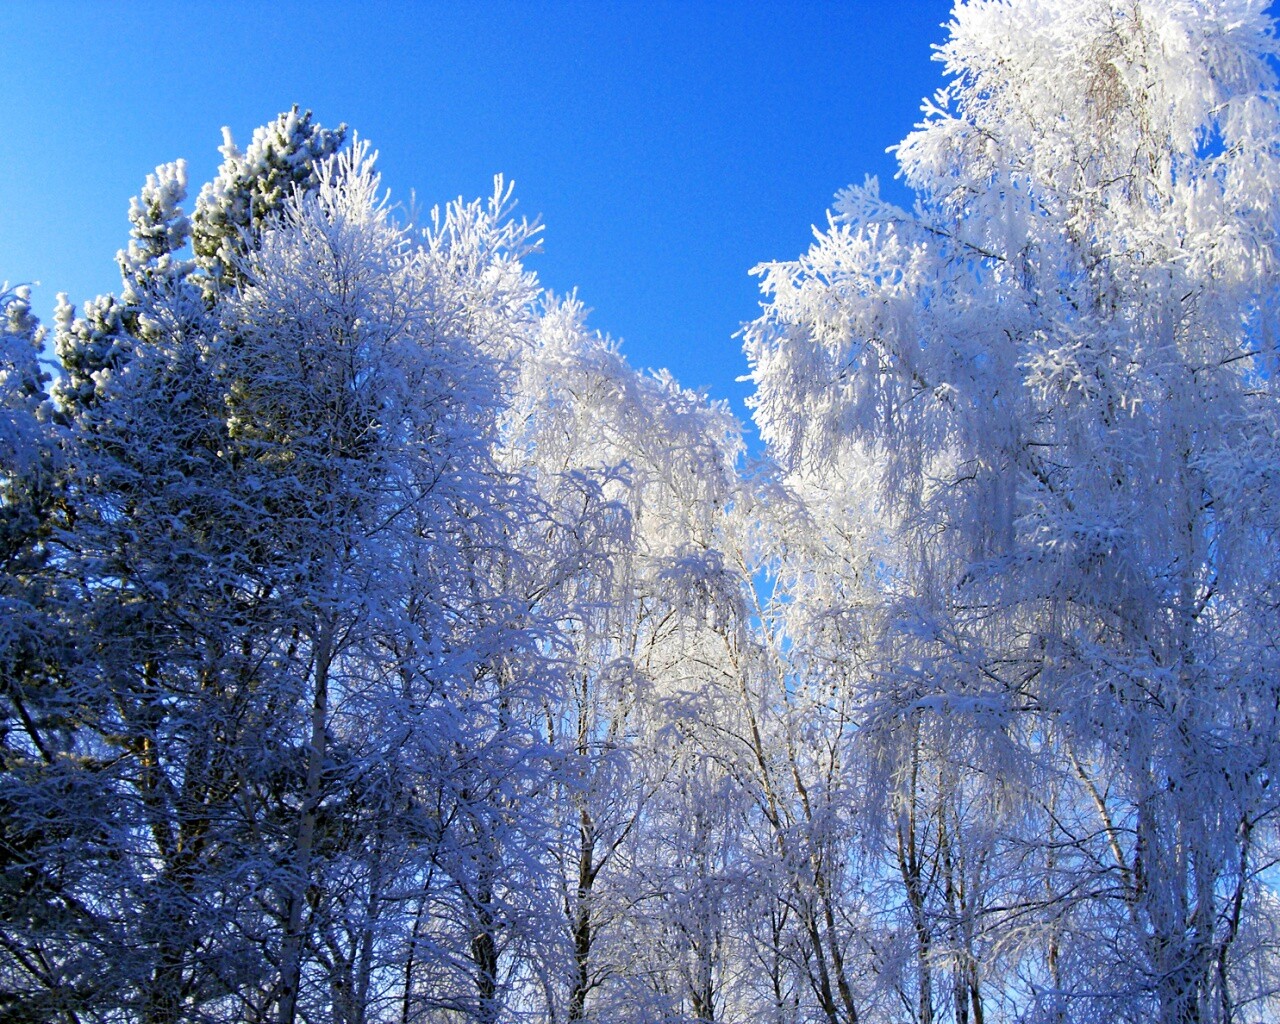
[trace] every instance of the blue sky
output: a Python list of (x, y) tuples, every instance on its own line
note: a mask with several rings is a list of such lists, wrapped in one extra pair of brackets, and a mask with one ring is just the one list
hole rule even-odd
[(943, 81), (929, 46), (943, 40), (950, 0), (745, 4), (684, 2), (574, 3), (173, 3), (10, 1), (4, 5), (8, 44), (0, 70), (6, 125), (0, 145), (0, 281), (35, 283), (36, 309), (46, 320), (59, 290), (76, 302), (119, 286), (112, 257), (126, 240), (128, 202), (155, 164), (185, 156), (194, 191), (216, 171), (221, 125), (246, 144), (255, 127), (297, 102), (327, 126), (345, 122), (374, 144), (392, 197), (422, 206), (488, 194), (495, 172), (515, 180), (520, 212), (545, 222), (544, 252), (529, 262), (546, 286), (561, 292), (577, 287), (596, 328), (622, 339), (632, 365), (669, 368), (682, 383), (728, 399), (743, 416), (745, 364), (733, 332), (758, 313), (759, 293), (748, 269), (759, 261), (802, 253), (836, 190), (875, 172), (892, 195), (893, 158), (884, 152), (917, 121), (920, 101)]

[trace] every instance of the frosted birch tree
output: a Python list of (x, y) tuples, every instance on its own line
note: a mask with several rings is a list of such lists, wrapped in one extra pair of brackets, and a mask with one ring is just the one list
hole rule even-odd
[[(338, 1004), (348, 1021), (364, 1020), (376, 1001), (447, 1010), (486, 1022), (502, 1019), (510, 972), (520, 963), (520, 895), (536, 887), (525, 852), (534, 830), (522, 827), (521, 800), (540, 787), (535, 737), (525, 725), (541, 667), (538, 626), (503, 588), (509, 565), (522, 557), (508, 541), (523, 513), (522, 489), (493, 459), (498, 419), (519, 349), (532, 331), (535, 283), (519, 264), (537, 228), (508, 218), (509, 191), (499, 182), (490, 203), (453, 204), (418, 236), (394, 222), (366, 145), (359, 144), (317, 165), (313, 191), (295, 190), (235, 266), (242, 282), (223, 307), (228, 349), (223, 366), (231, 441), (271, 518), (270, 561), (287, 571), (277, 588), (293, 622), (290, 657), (300, 671), (308, 727), (294, 739), (306, 770), (298, 794), (279, 805), (289, 824), (278, 886), (280, 986), (269, 998), (282, 1022)], [(406, 942), (435, 950), (401, 973)], [(363, 830), (334, 812), (339, 807), (365, 821)], [(431, 929), (417, 934), (425, 912)]]
[(918, 203), (908, 212), (883, 202), (873, 181), (840, 194), (827, 229), (802, 260), (759, 267), (771, 304), (746, 334), (761, 432), (782, 461), (804, 474), (832, 465), (865, 467), (898, 552), (882, 569), (897, 591), (887, 680), (904, 717), (950, 715), (952, 728), (977, 730), (1037, 768), (1018, 772), (1043, 812), (1041, 931), (1022, 951), (1018, 1004), (1046, 1019), (1226, 1021), (1257, 1013), (1274, 991), (1267, 868), (1274, 847), (1275, 693), (1275, 298), (1277, 135), (1273, 24), (1257, 2), (1013, 2), (958, 3), (940, 57), (950, 78), (897, 154)]
[[(558, 1020), (684, 1019), (707, 986), (682, 966), (689, 932), (654, 924), (688, 879), (685, 866), (666, 856), (676, 805), (702, 799), (683, 776), (698, 760), (677, 749), (683, 699), (692, 699), (709, 670), (711, 607), (690, 600), (701, 589), (717, 610), (740, 599), (716, 560), (717, 534), (735, 482), (733, 465), (740, 443), (737, 424), (723, 406), (679, 387), (668, 375), (647, 375), (629, 367), (615, 344), (587, 330), (579, 302), (549, 301), (535, 346), (522, 362), (516, 400), (508, 413), (507, 458), (533, 480), (546, 508), (538, 531), (524, 542), (542, 564), (531, 595), (561, 623), (565, 679), (557, 701), (546, 708), (547, 738), (565, 760), (556, 784), (549, 841), (557, 886), (556, 942), (549, 952), (550, 1014)], [(678, 916), (685, 925), (717, 914), (698, 892), (687, 894)], [(662, 936), (677, 938), (680, 953), (662, 945)]]

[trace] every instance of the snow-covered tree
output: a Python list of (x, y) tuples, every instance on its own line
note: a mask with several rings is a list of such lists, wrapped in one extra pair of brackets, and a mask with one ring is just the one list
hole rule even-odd
[(77, 894), (122, 947), (103, 968), (103, 989), (93, 1011), (129, 1006), (140, 1019), (162, 1021), (226, 1013), (270, 976), (264, 948), (253, 941), (261, 915), (253, 889), (271, 874), (271, 852), (255, 835), (261, 827), (250, 792), (271, 766), (264, 752), (279, 744), (286, 691), (289, 622), (280, 613), (273, 580), (280, 572), (254, 547), (267, 519), (233, 454), (220, 369), (226, 339), (180, 251), (187, 242), (182, 165), (160, 167), (131, 208), (132, 242), (120, 255), (123, 295), (91, 303), (79, 319), (63, 304), (56, 347), (69, 371), (54, 392), (66, 427), (66, 500), (55, 567), (77, 598), (70, 624), (78, 649), (69, 684), (84, 712), (73, 738), (82, 773), (100, 781), (98, 856), (114, 864)]
[(881, 686), (896, 699), (901, 719), (947, 717), (950, 730), (972, 730), (994, 759), (962, 767), (1025, 781), (1024, 798), (1039, 804), (1040, 896), (1027, 898), (1003, 926), (1025, 937), (1032, 913), (1042, 929), (1022, 952), (1016, 1005), (1044, 1019), (1231, 1021), (1274, 993), (1274, 967), (1264, 968), (1271, 895), (1263, 881), (1277, 822), (1268, 790), (1280, 749), (1275, 741), (1274, 540), (1277, 195), (1280, 149), (1272, 23), (1259, 2), (1191, 4), (1160, 0), (986, 0), (957, 4), (941, 58), (951, 78), (897, 154), (918, 202), (911, 212), (884, 203), (873, 182), (840, 194), (828, 228), (802, 260), (759, 267), (771, 304), (746, 333), (760, 431), (781, 459), (803, 478), (834, 465), (872, 478), (871, 514), (886, 521), (894, 550), (876, 569), (891, 617)]
[[(361, 1020), (373, 996), (402, 984), (402, 998), (495, 1021), (501, 1015), (513, 913), (509, 894), (527, 892), (517, 808), (535, 744), (514, 709), (528, 702), (538, 663), (536, 627), (499, 587), (503, 564), (519, 557), (506, 540), (521, 515), (521, 488), (500, 471), (491, 455), (515, 354), (533, 325), (534, 283), (518, 264), (534, 229), (510, 220), (502, 185), (489, 205), (456, 203), (420, 237), (394, 222), (363, 144), (319, 163), (311, 191), (296, 189), (235, 267), (243, 283), (220, 304), (225, 341), (220, 366), (232, 456), (268, 518), (258, 558), (281, 570), (273, 588), (292, 625), (290, 654), (308, 727), (293, 739), (306, 768), (296, 798), (284, 793), (279, 812), (291, 818), (277, 881), (281, 984), (271, 995), (281, 1021), (315, 1013), (330, 1000), (347, 1007), (346, 1019)], [(429, 915), (436, 954), (416, 959), (429, 981), (388, 971), (389, 949), (405, 949), (392, 927), (408, 902)], [(392, 847), (371, 858), (355, 825), (326, 809), (333, 802), (405, 841), (417, 830), (416, 853)], [(370, 776), (383, 806), (368, 808)]]
[[(546, 674), (538, 624), (500, 588), (504, 566), (523, 557), (508, 542), (527, 515), (524, 486), (493, 458), (517, 354), (536, 330), (536, 282), (520, 266), (538, 228), (509, 218), (509, 189), (500, 184), (489, 205), (455, 203), (422, 232), (401, 223), (382, 194), (367, 145), (334, 152), (340, 140), (293, 113), (259, 134), (196, 205), (197, 257), (186, 259), (185, 167), (160, 167), (131, 207), (132, 243), (119, 257), (124, 289), (76, 314), (63, 302), (56, 346), (64, 368), (52, 406), (42, 393), (34, 324), (22, 295), (5, 302), (4, 407), (13, 446), (3, 466), (5, 523), (16, 527), (3, 590), (31, 614), (7, 616), (4, 657), (24, 664), (5, 676), (5, 807), (5, 882), (31, 894), (5, 921), (5, 993), (60, 1019), (369, 1019), (444, 1009), (496, 1021), (520, 950), (509, 941), (521, 896), (538, 888), (525, 868), (535, 831), (521, 828), (520, 795), (541, 790), (546, 762), (530, 726)], [(68, 633), (55, 661), (30, 638)]]
[(723, 406), (679, 387), (666, 375), (647, 375), (629, 367), (616, 344), (586, 329), (580, 303), (549, 301), (535, 347), (525, 356), (507, 423), (507, 459), (534, 482), (545, 511), (523, 543), (541, 556), (531, 595), (560, 623), (564, 682), (557, 701), (546, 708), (547, 739), (561, 752), (565, 767), (557, 781), (549, 843), (557, 877), (556, 940), (544, 969), (551, 983), (549, 1014), (556, 1020), (683, 1019), (708, 1016), (697, 1004), (710, 983), (691, 966), (690, 925), (717, 916), (709, 900), (715, 881), (698, 889), (684, 844), (671, 842), (699, 813), (709, 764), (685, 742), (687, 709), (718, 665), (714, 629), (725, 616), (737, 622), (741, 594), (719, 565), (716, 553), (735, 482), (733, 466), (740, 444), (737, 424)]
[(50, 419), (45, 387), (49, 379), (38, 360), (44, 332), (31, 312), (26, 288), (0, 291), (0, 701), (0, 934), (0, 1016), (38, 1021), (76, 1010), (91, 997), (101, 960), (79, 946), (93, 930), (93, 919), (75, 899), (76, 883), (85, 874), (76, 854), (90, 843), (97, 826), (87, 815), (62, 813), (83, 804), (93, 805), (97, 787), (89, 780), (77, 779), (68, 762), (76, 716), (75, 700), (66, 690), (64, 670), (70, 654), (65, 629), (66, 594), (49, 573), (53, 508), (59, 499), (57, 437)]
[[(300, 112), (297, 106), (256, 130), (246, 151), (237, 148), (229, 129), (223, 128), (222, 162), (217, 177), (200, 190), (190, 224), (192, 248), (207, 296), (240, 282), (240, 262), (255, 246), (260, 229), (274, 214), (278, 214), (298, 191), (313, 191), (319, 183), (318, 166), (341, 148), (346, 136), (346, 126), (327, 130), (313, 121), (311, 111)], [(139, 205), (144, 211), (155, 205), (156, 199), (144, 195)]]

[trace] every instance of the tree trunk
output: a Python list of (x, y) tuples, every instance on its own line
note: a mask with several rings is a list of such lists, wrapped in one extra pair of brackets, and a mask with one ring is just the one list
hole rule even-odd
[(294, 875), (287, 903), (287, 926), (282, 947), (278, 1011), (278, 1024), (295, 1024), (297, 999), (299, 990), (303, 943), (302, 920), (310, 881), (312, 852), (321, 793), (322, 770), (326, 752), (326, 742), (328, 682), (333, 655), (333, 624), (326, 621), (317, 635), (315, 654), (315, 683), (304, 797), (299, 819), (295, 849)]

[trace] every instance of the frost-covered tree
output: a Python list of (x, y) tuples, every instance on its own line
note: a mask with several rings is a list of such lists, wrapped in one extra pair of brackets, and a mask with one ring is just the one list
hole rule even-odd
[(536, 282), (520, 262), (535, 244), (539, 227), (511, 217), (511, 190), (499, 179), (488, 202), (451, 203), (408, 248), (412, 277), (421, 289), (411, 336), (424, 355), (414, 374), (413, 421), (403, 428), (398, 473), (419, 467), (418, 498), (383, 511), (395, 542), (377, 564), (380, 576), (390, 561), (402, 570), (386, 578), (410, 627), (379, 642), (397, 656), (397, 675), (421, 689), (405, 708), (383, 695), (382, 717), (413, 799), (405, 809), (404, 825), (419, 847), (411, 875), (401, 878), (396, 897), (406, 929), (398, 940), (397, 993), (403, 1015), (449, 1015), (492, 1021), (506, 1019), (538, 938), (541, 822), (548, 758), (534, 724), (556, 673), (544, 656), (553, 630), (512, 581), (528, 578), (527, 554), (515, 540), (537, 511), (522, 481), (500, 466), (495, 454), (502, 411), (510, 401), (518, 359), (536, 332)]
[(225, 338), (180, 252), (186, 242), (185, 175), (180, 164), (158, 169), (132, 207), (133, 241), (120, 255), (123, 295), (97, 301), (77, 320), (67, 305), (60, 312), (58, 351), (71, 371), (59, 382), (57, 411), (66, 423), (66, 507), (56, 568), (74, 591), (77, 655), (69, 684), (84, 711), (74, 739), (82, 771), (101, 781), (99, 856), (115, 865), (79, 896), (123, 947), (103, 969), (105, 991), (93, 1010), (128, 1006), (140, 1019), (159, 1021), (226, 1012), (270, 975), (263, 948), (252, 941), (261, 913), (252, 894), (257, 879), (270, 876), (271, 853), (254, 835), (261, 825), (249, 794), (271, 764), (263, 752), (279, 744), (289, 622), (280, 615), (272, 581), (278, 570), (253, 546), (267, 515), (253, 500), (253, 480), (234, 459), (220, 369)]
[[(260, 228), (275, 214), (280, 212), (297, 191), (313, 191), (319, 183), (318, 166), (341, 148), (346, 136), (346, 126), (327, 130), (313, 121), (311, 111), (299, 112), (297, 105), (268, 124), (256, 130), (246, 151), (238, 149), (228, 128), (223, 130), (222, 162), (217, 177), (201, 189), (191, 220), (191, 245), (207, 296), (239, 282), (241, 260), (255, 246)], [(143, 209), (155, 201), (143, 197)]]
[(496, 1021), (505, 1011), (509, 977), (526, 959), (523, 895), (537, 890), (522, 797), (542, 789), (546, 763), (529, 725), (547, 674), (538, 623), (500, 588), (505, 566), (522, 558), (509, 541), (527, 516), (524, 486), (493, 458), (518, 352), (536, 330), (536, 283), (519, 263), (538, 229), (511, 219), (504, 185), (488, 205), (455, 203), (422, 232), (401, 223), (381, 192), (367, 145), (336, 151), (340, 139), (293, 112), (229, 160), (187, 221), (183, 165), (160, 167), (133, 204), (120, 296), (59, 310), (57, 349), (64, 370), (49, 403), (35, 354), (39, 338), (22, 294), (6, 300), (1, 373), (5, 422), (4, 731), (4, 886), (25, 894), (3, 918), (4, 998), (45, 1020), (372, 1020), (445, 1013)]
[(82, 803), (93, 805), (96, 786), (67, 769), (76, 714), (75, 701), (65, 687), (64, 669), (69, 655), (65, 630), (66, 595), (49, 574), (53, 506), (59, 501), (57, 437), (49, 416), (45, 386), (50, 379), (37, 360), (45, 332), (32, 314), (26, 288), (0, 292), (0, 701), (0, 917), (0, 1018), (39, 1021), (79, 1008), (92, 996), (100, 960), (78, 947), (94, 924), (76, 897), (76, 884), (85, 872), (76, 855), (90, 842), (97, 825), (85, 814), (65, 814)]
[(1027, 783), (1019, 800), (1033, 827), (1007, 841), (1039, 879), (1006, 918), (993, 910), (978, 920), (1003, 929), (1018, 970), (1000, 980), (1019, 1012), (1043, 1019), (1226, 1021), (1257, 1013), (1275, 991), (1271, 891), (1265, 882), (1277, 825), (1269, 788), (1276, 766), (1274, 609), (1276, 188), (1280, 151), (1273, 26), (1260, 3), (988, 1), (957, 4), (941, 58), (951, 78), (897, 154), (918, 202), (911, 212), (889, 206), (872, 183), (840, 194), (828, 228), (802, 260), (760, 267), (770, 305), (746, 333), (760, 431), (781, 459), (803, 478), (833, 466), (870, 476), (872, 513), (887, 523), (893, 553), (875, 568), (891, 618), (880, 684), (902, 720), (947, 718), (950, 730), (971, 730), (991, 757), (956, 766)]
[(577, 301), (549, 302), (535, 347), (524, 357), (507, 428), (507, 456), (536, 486), (545, 510), (524, 544), (541, 555), (530, 595), (560, 623), (564, 681), (555, 703), (546, 707), (545, 728), (565, 767), (556, 781), (548, 841), (556, 879), (555, 933), (545, 961), (550, 1016), (555, 1020), (706, 1019), (712, 999), (697, 1004), (711, 983), (691, 963), (710, 963), (712, 943), (699, 947), (706, 961), (693, 955), (690, 926), (718, 918), (711, 901), (714, 879), (699, 889), (684, 844), (672, 841), (698, 813), (710, 764), (685, 743), (684, 703), (694, 701), (718, 666), (714, 626), (741, 606), (740, 582), (723, 572), (716, 554), (735, 483), (733, 467), (740, 443), (737, 425), (724, 407), (679, 387), (666, 375), (645, 375), (628, 366), (616, 344), (588, 331)]
[(765, 465), (750, 475), (734, 510), (733, 559), (741, 576), (755, 581), (754, 629), (730, 648), (730, 671), (721, 682), (720, 706), (701, 723), (700, 732), (752, 806), (753, 829), (743, 857), (752, 886), (743, 894), (749, 905), (748, 932), (739, 938), (753, 1012), (775, 1021), (855, 1021), (875, 1013), (876, 966), (870, 954), (882, 941), (873, 933), (861, 891), (869, 884), (860, 855), (861, 813), (868, 798), (853, 742), (863, 709), (867, 639), (874, 616), (859, 575), (876, 551), (861, 518), (821, 520)]
[[(533, 282), (518, 264), (533, 228), (510, 221), (502, 187), (490, 205), (456, 203), (419, 238), (393, 220), (365, 145), (320, 162), (311, 191), (296, 189), (236, 265), (242, 284), (219, 304), (224, 341), (220, 368), (231, 455), (266, 517), (256, 558), (279, 571), (272, 588), (290, 629), (289, 662), (298, 789), (276, 794), (273, 814), (283, 831), (272, 912), (280, 926), (279, 984), (266, 995), (279, 1021), (313, 1016), (333, 1004), (347, 1021), (363, 1020), (378, 1003), (455, 1009), (479, 1020), (499, 1020), (511, 960), (512, 894), (528, 891), (517, 803), (537, 767), (516, 709), (527, 702), (537, 673), (536, 628), (499, 588), (499, 565), (519, 556), (505, 540), (522, 511), (521, 488), (499, 470), (491, 455), (515, 351), (532, 325)], [(408, 941), (437, 944), (412, 970), (401, 961)], [(365, 829), (400, 839), (368, 850)]]

